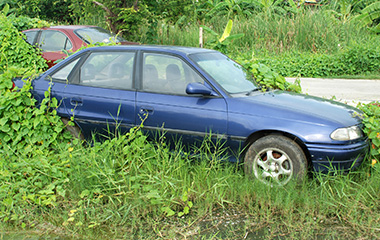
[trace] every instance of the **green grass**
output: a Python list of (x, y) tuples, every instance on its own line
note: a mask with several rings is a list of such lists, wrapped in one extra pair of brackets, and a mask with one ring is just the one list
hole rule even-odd
[[(332, 54), (337, 53), (341, 49), (351, 45), (351, 44), (370, 43), (374, 41), (379, 42), (378, 38), (366, 30), (359, 28), (353, 23), (344, 23), (333, 17), (329, 12), (321, 10), (307, 10), (307, 9), (297, 14), (285, 16), (280, 16), (276, 15), (271, 18), (265, 18), (260, 15), (254, 15), (248, 18), (242, 17), (236, 17), (233, 19), (234, 23), (232, 34), (240, 33), (244, 33), (244, 37), (234, 41), (232, 49), (239, 51), (254, 51), (259, 56), (277, 55), (285, 52), (290, 53), (294, 51), (313, 53), (321, 53)], [(217, 33), (222, 34), (227, 23), (228, 19), (219, 17), (205, 22), (201, 24), (177, 25), (170, 25), (160, 22), (157, 25), (158, 43), (170, 45), (198, 46), (199, 32), (199, 27), (203, 25), (210, 27)], [(142, 35), (141, 39), (144, 44), (144, 35), (151, 26), (144, 26), (141, 30)], [(206, 33), (204, 35), (205, 41), (212, 37)]]
[(2, 173), (0, 193), (2, 205), (0, 215), (2, 229), (18, 229), (42, 231), (41, 226), (50, 226), (44, 233), (55, 232), (67, 237), (82, 238), (98, 238), (102, 236), (108, 239), (135, 238), (155, 239), (159, 238), (170, 239), (176, 238), (205, 239), (237, 239), (258, 236), (266, 238), (284, 237), (289, 238), (359, 238), (363, 236), (374, 238), (380, 237), (380, 218), (378, 202), (380, 195), (380, 168), (378, 164), (373, 167), (367, 162), (359, 169), (348, 174), (315, 175), (307, 179), (301, 184), (291, 183), (285, 187), (269, 187), (244, 175), (242, 168), (236, 164), (219, 162), (218, 157), (223, 155), (223, 148), (213, 151), (208, 151), (217, 146), (206, 140), (201, 147), (201, 155), (206, 157), (195, 159), (185, 154), (176, 154), (160, 143), (155, 144), (147, 141), (140, 131), (134, 130), (129, 133), (91, 146), (80, 144), (76, 141), (55, 151), (41, 152), (35, 146), (35, 154), (22, 154), (9, 158), (10, 152), (2, 152), (0, 164)]

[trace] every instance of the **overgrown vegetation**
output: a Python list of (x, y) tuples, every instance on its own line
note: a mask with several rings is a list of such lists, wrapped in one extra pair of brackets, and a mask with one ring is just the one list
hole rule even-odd
[(365, 116), (364, 122), (365, 128), (365, 132), (371, 140), (372, 144), (371, 149), (371, 153), (370, 153), (373, 158), (372, 161), (375, 164), (380, 158), (380, 105), (379, 101), (374, 103), (366, 104), (367, 105), (362, 104), (360, 105), (360, 109), (364, 112)]
[(272, 67), (275, 70), (284, 76), (323, 77), (337, 77), (345, 75), (349, 75), (353, 76), (358, 75), (368, 75), (372, 73), (378, 74), (380, 70), (380, 50), (379, 45), (375, 45), (373, 44), (369, 45), (353, 44), (352, 46), (348, 47), (334, 55), (318, 54), (310, 54), (294, 53), (291, 55), (272, 56), (261, 59), (261, 62)]
[[(142, 0), (98, 0), (74, 1), (70, 0), (60, 1), (37, 0), (17, 1), (1, 0), (0, 9), (8, 3), (10, 7), (10, 15), (15, 17), (14, 22), (21, 27), (30, 25), (37, 18), (61, 24), (91, 24), (98, 25), (120, 34), (130, 41), (136, 41), (147, 44), (159, 44), (193, 46), (198, 46), (199, 32), (199, 27), (204, 26), (218, 33), (222, 33), (226, 23), (232, 19), (234, 23), (232, 35), (244, 33), (244, 37), (234, 40), (230, 53), (236, 58), (242, 52), (253, 52), (258, 62), (267, 65), (284, 76), (296, 76), (316, 77), (358, 75), (379, 75), (378, 48), (380, 41), (377, 37), (380, 5), (378, 0), (327, 0), (311, 6), (303, 2), (273, 0), (269, 1), (253, 0), (197, 0), (176, 1), (172, 0), (158, 0), (154, 1)], [(213, 41), (213, 34), (205, 33), (205, 42)], [(28, 25), (21, 19), (26, 16), (31, 17)], [(46, 22), (40, 22), (36, 25), (46, 25)]]
[(51, 222), (49, 231), (74, 236), (85, 234), (89, 238), (102, 235), (112, 238), (196, 238), (200, 235), (207, 237), (228, 238), (252, 237), (261, 229), (263, 235), (269, 237), (284, 236), (293, 238), (336, 237), (353, 237), (368, 236), (374, 238), (378, 237), (377, 227), (379, 223), (378, 210), (375, 199), (379, 198), (379, 170), (377, 165), (371, 168), (367, 164), (359, 170), (348, 175), (326, 176), (319, 175), (300, 186), (290, 185), (286, 188), (271, 188), (244, 177), (242, 171), (238, 166), (221, 163), (214, 159), (192, 162), (182, 155), (172, 154), (161, 144), (151, 145), (138, 129), (132, 129), (128, 134), (88, 147), (77, 144), (60, 146), (57, 152), (42, 152), (38, 146), (33, 147), (35, 154), (22, 154), (15, 155), (9, 150), (5, 151), (8, 156), (8, 164), (1, 165), (3, 187), (2, 204), (1, 214), (3, 223), (16, 227), (41, 229), (40, 223)]
[(25, 68), (34, 69), (38, 71), (45, 69), (47, 66), (45, 60), (40, 57), (36, 58), (39, 53), (38, 49), (34, 48), (23, 40), (22, 35), (13, 25), (2, 12), (0, 15), (0, 27), (1, 31), (0, 40), (1, 44), (0, 49), (1, 52), (0, 57), (0, 73), (2, 73), (12, 66), (18, 68)]
[[(380, 104), (376, 103), (359, 106), (365, 112), (365, 130), (372, 142), (371, 156), (359, 169), (344, 175), (328, 175), (316, 174), (299, 185), (291, 184), (286, 187), (271, 188), (245, 177), (239, 165), (219, 162), (217, 157), (223, 153), (222, 146), (211, 146), (212, 142), (205, 140), (198, 151), (211, 158), (206, 161), (192, 158), (180, 151), (172, 152), (161, 142), (153, 143), (148, 141), (138, 128), (105, 141), (88, 144), (70, 138), (55, 111), (59, 103), (46, 92), (46, 98), (37, 109), (30, 93), (30, 78), (47, 67), (36, 49), (27, 45), (11, 22), (24, 22), (18, 15), (31, 12), (50, 21), (58, 21), (42, 11), (48, 0), (27, 0), (24, 5), (18, 1), (0, 1), (0, 8), (7, 2), (14, 5), (4, 14), (0, 14), (0, 34), (2, 53), (0, 60), (0, 219), (3, 229), (30, 230), (76, 238), (98, 238), (102, 236), (112, 239), (137, 238), (153, 239), (198, 238), (239, 239), (260, 237), (271, 238), (341, 238), (350, 239), (365, 238), (374, 239), (380, 237), (379, 224), (380, 166), (377, 162), (380, 155)], [(343, 1), (335, 1), (332, 15), (323, 9), (296, 8), (290, 1), (285, 5), (277, 1), (217, 1), (126, 1), (123, 10), (119, 4), (124, 1), (116, 1), (115, 10), (124, 11), (122, 17), (128, 23), (138, 22), (139, 28), (132, 29), (127, 36), (145, 42), (197, 46), (199, 25), (208, 26), (215, 34), (205, 36), (206, 42), (217, 45), (251, 71), (265, 88), (271, 87), (300, 92), (299, 85), (288, 84), (282, 75), (307, 76), (324, 76), (378, 72), (378, 40), (362, 28), (356, 28), (350, 19), (365, 8), (358, 3), (344, 12)], [(94, 11), (102, 8), (91, 1), (72, 2), (68, 1), (58, 7), (58, 1), (50, 1), (58, 14), (64, 8), (74, 16), (72, 21), (102, 25)], [(147, 5), (133, 11), (147, 10), (152, 18), (145, 20), (132, 11), (134, 2)], [(25, 87), (16, 91), (12, 87), (11, 79), (16, 76), (25, 76)], [(233, 18), (234, 28), (225, 27), (228, 20)], [(29, 25), (16, 24), (18, 31)], [(86, 18), (77, 18), (84, 9)], [(112, 1), (101, 1), (106, 8)], [(227, 36), (244, 33), (241, 38)], [(220, 20), (220, 15), (228, 15), (227, 19)]]

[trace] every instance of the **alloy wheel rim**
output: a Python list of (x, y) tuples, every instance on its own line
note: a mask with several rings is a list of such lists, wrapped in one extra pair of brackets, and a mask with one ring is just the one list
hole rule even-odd
[(293, 175), (293, 166), (292, 162), (290, 158), (284, 151), (274, 148), (268, 148), (261, 150), (258, 154), (257, 153), (253, 162), (253, 171), (256, 178), (263, 182), (267, 184), (274, 185), (272, 184), (279, 185), (284, 185), (290, 181)]

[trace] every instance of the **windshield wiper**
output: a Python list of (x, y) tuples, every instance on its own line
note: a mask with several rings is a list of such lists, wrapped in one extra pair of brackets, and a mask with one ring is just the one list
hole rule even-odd
[(246, 95), (249, 96), (254, 92), (261, 90), (263, 88), (260, 86), (258, 87), (257, 87), (247, 92)]

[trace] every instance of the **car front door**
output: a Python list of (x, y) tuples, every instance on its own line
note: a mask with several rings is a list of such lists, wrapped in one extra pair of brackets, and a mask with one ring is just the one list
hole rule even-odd
[[(135, 96), (136, 92), (133, 87), (135, 52), (130, 51), (118, 52), (95, 52), (89, 55), (85, 61), (70, 76), (74, 75), (66, 85), (64, 89), (64, 96), (63, 101), (68, 117), (73, 117), (75, 121), (81, 129), (85, 136), (89, 137), (92, 133), (96, 133), (104, 135), (114, 135), (116, 130), (124, 131), (135, 125)], [(59, 72), (52, 76), (53, 79), (58, 78), (54, 75), (61, 73)]]
[(192, 144), (202, 140), (206, 135), (211, 134), (214, 140), (217, 138), (226, 139), (227, 127), (227, 107), (224, 98), (218, 96), (186, 95), (186, 85), (193, 82), (199, 82), (203, 84), (207, 84), (201, 76), (181, 58), (171, 55), (145, 52), (142, 58), (142, 79), (141, 90), (136, 93), (136, 123), (143, 123), (144, 129), (153, 130), (163, 130), (166, 136), (175, 142), (179, 140), (179, 138), (187, 144)]

